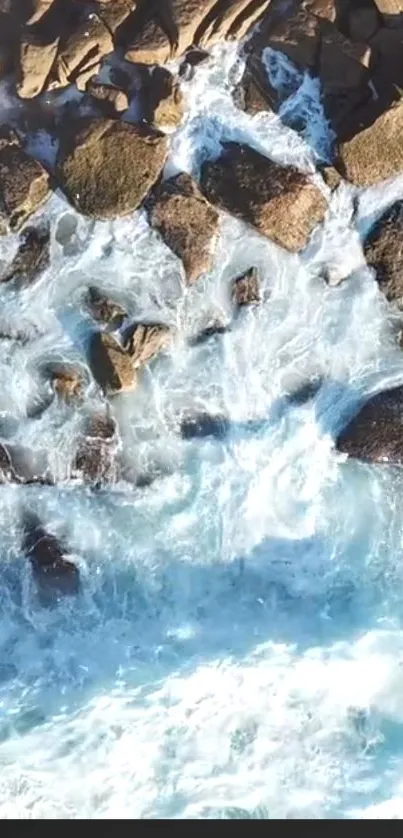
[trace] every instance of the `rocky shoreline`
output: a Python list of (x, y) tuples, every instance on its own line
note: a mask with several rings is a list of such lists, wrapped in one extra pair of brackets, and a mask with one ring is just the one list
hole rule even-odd
[[(291, 254), (301, 253), (325, 218), (331, 193), (345, 181), (358, 188), (373, 186), (403, 173), (401, 130), (403, 123), (403, 0), (206, 0), (205, 4), (186, 0), (104, 0), (95, 3), (82, 0), (1, 0), (0, 5), (0, 79), (16, 107), (0, 126), (0, 235), (19, 237), (12, 260), (0, 265), (0, 281), (16, 292), (37, 282), (49, 265), (50, 229), (40, 218), (40, 211), (54, 190), (59, 190), (78, 213), (95, 220), (121, 219), (142, 207), (149, 225), (182, 264), (185, 285), (192, 286), (211, 270), (223, 212), (228, 213)], [(166, 173), (173, 131), (186, 118), (187, 106), (180, 80), (192, 78), (210, 59), (210, 49), (224, 39), (241, 41), (246, 68), (233, 100), (249, 114), (279, 109), (291, 90), (274, 88), (270, 83), (265, 50), (278, 50), (302, 71), (320, 80), (323, 106), (333, 138), (331, 159), (318, 159), (316, 176), (291, 166), (282, 165), (242, 142), (225, 142), (214, 159), (202, 159), (199, 173)], [(41, 371), (44, 397), (27, 415), (33, 422), (57, 400), (72, 410), (85, 408), (85, 375), (99, 388), (105, 412), (87, 412), (73, 450), (66, 458), (66, 479), (83, 481), (91, 488), (124, 480), (138, 487), (147, 483), (147, 476), (129, 471), (110, 406), (117, 395), (137, 389), (147, 365), (168, 352), (177, 335), (167, 323), (135, 321), (118, 298), (109, 298), (94, 284), (85, 289), (84, 307), (91, 322), (91, 337), (82, 369), (51, 362)], [(337, 438), (337, 449), (359, 459), (399, 464), (403, 463), (403, 438), (401, 434), (401, 387), (373, 397)], [(401, 265), (402, 201), (398, 201), (381, 215), (362, 241), (365, 258), (388, 302), (401, 311), (403, 304)], [(44, 589), (73, 593), (79, 589), (78, 570), (49, 533), (26, 513), (24, 544), (45, 601)], [(0, 479), (2, 483), (55, 485), (56, 480), (46, 454), (5, 439), (0, 442)], [(261, 303), (259, 272), (254, 264), (231, 278), (232, 315)], [(185, 439), (212, 435), (222, 439), (229, 430), (227, 417), (197, 414), (179, 419), (177, 431)], [(33, 131), (44, 131), (56, 150), (54, 163), (37, 159), (31, 154), (28, 139)], [(226, 333), (232, 325), (213, 318), (191, 340), (193, 347)], [(5, 333), (0, 339), (19, 339)]]

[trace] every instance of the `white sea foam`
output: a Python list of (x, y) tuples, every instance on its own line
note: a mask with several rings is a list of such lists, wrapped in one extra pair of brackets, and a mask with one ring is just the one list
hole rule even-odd
[[(80, 487), (1, 489), (0, 680), (0, 818), (147, 818), (402, 817), (403, 767), (402, 525), (400, 472), (350, 463), (335, 453), (332, 438), (363, 394), (403, 378), (403, 362), (393, 340), (390, 313), (363, 259), (359, 235), (382, 208), (403, 195), (402, 182), (360, 195), (357, 221), (353, 221), (353, 189), (343, 186), (330, 197), (326, 223), (300, 257), (287, 254), (237, 221), (224, 216), (213, 272), (194, 287), (186, 289), (180, 263), (148, 227), (142, 212), (113, 223), (93, 223), (78, 217), (57, 194), (42, 211), (52, 223), (51, 265), (37, 285), (18, 293), (1, 287), (2, 323), (38, 336), (29, 344), (0, 346), (0, 410), (20, 419), (39, 392), (38, 363), (52, 356), (83, 362), (88, 323), (79, 301), (92, 282), (121, 298), (134, 316), (159, 318), (176, 328), (177, 338), (172, 354), (146, 370), (138, 392), (117, 399), (114, 408), (132, 462), (145, 471), (168, 463), (173, 473), (138, 491), (123, 486), (93, 494)], [(278, 160), (313, 173), (321, 140), (310, 145), (271, 113), (250, 118), (232, 104), (231, 89), (243, 68), (234, 46), (226, 46), (185, 85), (190, 113), (174, 136), (168, 172), (182, 169), (196, 173), (204, 156), (217, 154), (221, 140), (243, 140)], [(26, 561), (20, 552), (19, 514), (22, 504), (34, 507), (47, 525), (66, 538), (84, 579), (81, 597), (49, 612), (39, 608)], [(238, 317), (230, 332), (195, 349), (185, 341), (217, 310), (231, 318), (230, 284), (234, 276), (256, 264), (262, 277), (263, 305)], [(78, 418), (52, 408), (34, 422), (20, 421), (15, 438), (48, 451), (55, 466), (74, 443)], [(193, 407), (225, 411), (234, 422), (228, 439), (181, 442), (174, 431), (178, 414)], [(301, 406), (287, 404), (284, 395), (317, 374), (325, 383), (313, 400)], [(321, 280), (322, 265), (330, 261), (352, 276), (336, 289)], [(65, 215), (77, 218), (71, 248), (57, 242), (57, 226)], [(0, 239), (0, 259), (9, 258), (16, 246), (16, 238)], [(304, 109), (306, 96), (311, 80), (301, 79)], [(326, 136), (315, 107), (315, 127)], [(97, 405), (98, 395), (91, 387), (87, 396)]]

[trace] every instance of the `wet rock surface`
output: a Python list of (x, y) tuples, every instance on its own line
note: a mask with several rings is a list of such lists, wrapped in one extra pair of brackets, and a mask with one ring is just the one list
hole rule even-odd
[(244, 274), (234, 279), (232, 289), (233, 299), (236, 305), (240, 307), (251, 305), (257, 305), (261, 302), (260, 282), (258, 272), (256, 268), (252, 267)]
[(399, 465), (403, 464), (403, 386), (381, 392), (368, 400), (337, 438), (336, 445), (339, 451), (359, 460)]
[(122, 325), (127, 316), (125, 309), (118, 303), (107, 296), (95, 286), (90, 286), (85, 297), (85, 304), (92, 317), (98, 322), (107, 325), (113, 329), (119, 329)]
[(47, 531), (38, 518), (34, 513), (24, 512), (22, 550), (30, 561), (40, 600), (43, 605), (54, 604), (60, 597), (78, 595), (80, 588), (80, 577), (79, 570), (74, 562), (66, 558), (67, 552), (54, 534)]
[(126, 392), (135, 388), (137, 381), (133, 360), (130, 355), (114, 336), (108, 333), (99, 331), (94, 333), (90, 341), (89, 352), (89, 362), (94, 378), (105, 394), (110, 396), (122, 392)]
[(172, 337), (170, 328), (162, 324), (154, 323), (145, 324), (141, 323), (136, 323), (131, 325), (124, 331), (122, 339), (125, 349), (134, 369), (136, 369), (151, 361), (161, 352), (167, 349), (171, 343)]
[(44, 270), (49, 266), (50, 260), (50, 233), (49, 226), (44, 225), (41, 227), (36, 227), (30, 226), (25, 228), (20, 235), (20, 244), (16, 254), (11, 263), (0, 272), (0, 282), (4, 282), (17, 281), (19, 285), (31, 285), (34, 281), (40, 277)]
[(397, 201), (381, 215), (370, 231), (364, 242), (364, 253), (368, 265), (375, 270), (375, 277), (381, 290), (389, 301), (394, 303), (401, 308), (403, 307), (403, 201)]
[(17, 231), (33, 213), (42, 205), (49, 195), (49, 176), (41, 164), (25, 153), (13, 135), (9, 135), (4, 139), (0, 136), (0, 234)]

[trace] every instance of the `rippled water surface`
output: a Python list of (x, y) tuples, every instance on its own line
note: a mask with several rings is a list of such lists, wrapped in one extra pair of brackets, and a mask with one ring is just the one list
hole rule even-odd
[[(142, 212), (112, 223), (94, 223), (75, 215), (61, 196), (55, 195), (42, 212), (52, 221), (52, 264), (38, 284), (22, 292), (1, 287), (0, 323), (35, 336), (28, 345), (0, 342), (0, 411), (13, 417), (13, 438), (49, 452), (55, 470), (60, 470), (78, 427), (78, 416), (55, 404), (36, 421), (25, 419), (27, 406), (39, 395), (38, 363), (52, 357), (83, 363), (89, 326), (81, 297), (91, 282), (124, 301), (134, 316), (162, 319), (177, 330), (173, 352), (148, 368), (137, 392), (117, 398), (114, 407), (124, 444), (135, 466), (145, 471), (167, 466), (172, 473), (139, 490), (123, 485), (97, 493), (61, 482), (58, 487), (2, 487), (0, 494), (0, 818), (403, 818), (403, 651), (402, 472), (348, 462), (334, 451), (333, 438), (364, 394), (403, 379), (403, 359), (394, 342), (392, 316), (364, 262), (360, 238), (380, 211), (403, 193), (403, 180), (359, 194), (345, 184), (332, 195), (315, 175), (330, 200), (326, 221), (301, 256), (287, 254), (234, 219), (224, 216), (213, 271), (194, 287), (186, 289), (180, 263), (149, 228)], [(250, 118), (232, 103), (231, 89), (240, 77), (243, 65), (233, 46), (216, 48), (214, 60), (199, 68), (193, 81), (183, 85), (190, 103), (186, 120), (173, 136), (168, 173), (183, 169), (197, 174), (202, 159), (219, 153), (221, 140), (244, 141), (277, 160), (314, 172), (319, 155), (326, 156), (332, 142), (324, 125), (316, 84), (306, 77), (278, 116), (263, 114)], [(27, 562), (21, 554), (20, 512), (22, 504), (34, 507), (46, 525), (67, 539), (83, 578), (82, 595), (49, 611), (39, 607)], [(253, 264), (260, 269), (263, 305), (240, 314), (229, 332), (192, 349), (186, 341), (214, 313), (231, 319), (230, 280)], [(227, 440), (181, 441), (176, 432), (177, 416), (190, 409), (225, 410), (233, 421)], [(318, 375), (326, 382), (311, 402), (292, 406), (284, 397), (297, 386)], [(77, 223), (73, 249), (66, 253), (57, 240), (58, 225), (66, 214)], [(320, 267), (326, 262), (350, 277), (336, 289), (323, 283)], [(303, 138), (285, 125), (301, 110), (310, 117)], [(279, 77), (288, 68), (268, 51), (268, 69)], [(0, 259), (11, 256), (16, 237), (0, 241)], [(97, 405), (100, 396), (89, 384), (87, 404)], [(35, 137), (31, 144), (46, 153), (45, 137)]]

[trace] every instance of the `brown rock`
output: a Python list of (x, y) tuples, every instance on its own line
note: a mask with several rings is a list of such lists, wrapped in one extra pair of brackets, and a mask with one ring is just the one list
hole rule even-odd
[(371, 462), (388, 462), (400, 466), (403, 462), (403, 386), (395, 388), (381, 392), (367, 401), (358, 413), (350, 422), (337, 439), (336, 444), (338, 450), (360, 460)]
[(49, 226), (45, 226), (41, 228), (27, 227), (20, 235), (21, 243), (16, 254), (11, 263), (0, 275), (0, 282), (8, 282), (16, 279), (20, 285), (30, 285), (39, 277), (48, 266), (50, 262), (50, 233)]
[(93, 218), (105, 219), (126, 215), (138, 208), (158, 178), (165, 163), (167, 152), (167, 141), (165, 137), (144, 126), (140, 126), (109, 120), (97, 119), (86, 123), (67, 144), (62, 143), (57, 162), (61, 187), (73, 205), (81, 212)]
[(130, 45), (125, 54), (125, 60), (137, 63), (150, 65), (157, 64), (164, 64), (173, 57), (174, 47), (165, 31), (159, 24), (150, 19), (132, 40)]
[(403, 201), (396, 202), (384, 212), (380, 218), (371, 229), (364, 243), (364, 252), (368, 265), (375, 270), (377, 281), (381, 290), (389, 301), (396, 303), (399, 307), (403, 308)]
[(118, 88), (111, 85), (102, 84), (96, 82), (91, 78), (86, 87), (86, 92), (95, 100), (97, 105), (102, 108), (106, 116), (112, 116), (121, 113), (128, 109), (129, 103), (128, 98), (126, 93)]
[(95, 75), (98, 71), (102, 58), (113, 51), (113, 40), (109, 30), (98, 16), (93, 12), (89, 14), (83, 14), (79, 21), (74, 25), (73, 30), (65, 35), (60, 43), (59, 50), (52, 71), (48, 86), (51, 89), (62, 87), (75, 82), (80, 89), (85, 89), (85, 83), (91, 75)]
[(99, 322), (109, 326), (113, 329), (119, 329), (127, 316), (125, 309), (118, 303), (104, 295), (99, 289), (94, 286), (90, 286), (87, 293), (85, 302), (93, 318)]
[(123, 338), (124, 346), (131, 361), (132, 368), (137, 369), (155, 358), (159, 353), (167, 348), (171, 341), (171, 332), (169, 327), (159, 324), (132, 324), (125, 332)]
[(401, 141), (403, 125), (403, 102), (399, 102), (384, 113), (369, 127), (362, 131), (350, 140), (341, 144), (339, 152), (340, 160), (346, 178), (358, 186), (365, 187), (370, 186), (397, 175), (403, 171), (403, 145)]
[(256, 59), (252, 62), (247, 62), (241, 82), (234, 92), (234, 96), (236, 104), (250, 115), (254, 115), (262, 111), (270, 111), (277, 108), (278, 102), (278, 92), (270, 84), (267, 73), (260, 61)]
[(31, 25), (37, 22), (47, 13), (54, 2), (54, 0), (30, 0), (29, 7), (30, 5), (29, 13), (29, 17), (25, 21), (25, 23)]
[(41, 524), (37, 516), (26, 513), (24, 523), (24, 533), (22, 547), (23, 551), (30, 560), (33, 572), (38, 588), (38, 592), (43, 605), (49, 605), (56, 601), (61, 596), (78, 594), (80, 587), (80, 577), (78, 568), (73, 562), (65, 558), (66, 552), (56, 537), (47, 531)]
[(84, 384), (82, 375), (77, 369), (60, 366), (53, 369), (51, 376), (53, 389), (60, 398), (68, 404), (79, 401), (82, 397)]
[(175, 128), (182, 120), (184, 113), (184, 102), (182, 93), (177, 79), (168, 71), (158, 66), (153, 72), (148, 84), (145, 87), (145, 115), (147, 120), (158, 128), (162, 129), (167, 128)]
[(265, 45), (282, 52), (292, 61), (304, 69), (314, 69), (317, 63), (319, 53), (321, 20), (314, 15), (301, 9), (295, 13), (281, 19), (270, 31)]
[(5, 140), (0, 142), (0, 234), (4, 234), (18, 230), (29, 217), (33, 213), (43, 204), (49, 194), (49, 177), (42, 165), (26, 154), (22, 148), (14, 142), (9, 142)]
[(213, 243), (218, 231), (219, 221), (218, 213), (203, 196), (191, 176), (183, 173), (164, 182), (157, 190), (153, 198), (152, 208), (150, 212), (150, 223), (158, 230), (167, 246), (182, 260), (188, 283), (193, 283), (203, 274), (211, 269), (213, 257)]
[(96, 9), (99, 16), (111, 33), (114, 35), (122, 25), (136, 9), (138, 3), (134, 0), (105, 0), (101, 1)]
[(338, 13), (339, 0), (303, 0), (302, 4), (302, 8), (309, 12), (327, 20), (333, 23), (336, 21)]
[(342, 177), (335, 167), (328, 165), (320, 168), (320, 172), (326, 184), (332, 191), (337, 188), (342, 180)]
[[(269, 7), (271, 0), (255, 0), (255, 2), (248, 0), (229, 0), (225, 3), (217, 4), (217, 13), (209, 20), (207, 15), (206, 23), (199, 41), (200, 44), (205, 47), (210, 47), (217, 42), (228, 37), (233, 38), (241, 38), (245, 36), (250, 28), (262, 17)], [(212, 12), (216, 11), (215, 7)]]
[(20, 45), (19, 66), (19, 80), (17, 84), (17, 92), (21, 98), (32, 98), (40, 94), (44, 89), (56, 55), (59, 43), (59, 36), (55, 37), (50, 43), (42, 43), (40, 39), (36, 39), (33, 37), (25, 36), (21, 41)]
[(324, 196), (308, 177), (293, 167), (283, 167), (249, 147), (232, 143), (224, 143), (221, 157), (215, 162), (204, 162), (201, 171), (201, 179), (202, 189), (207, 198), (222, 209), (235, 215), (252, 225), (261, 233), (288, 250), (295, 252), (303, 248), (315, 226), (324, 218), (327, 206)]
[(256, 268), (252, 267), (244, 274), (236, 278), (233, 282), (233, 299), (237, 306), (242, 307), (246, 305), (254, 305), (259, 304), (261, 300), (260, 287), (260, 282), (258, 272)]
[(73, 468), (73, 473), (85, 481), (95, 486), (107, 482), (115, 482), (118, 477), (118, 466), (116, 458), (116, 451), (117, 439), (115, 422), (107, 415), (100, 413), (90, 417), (85, 426), (84, 432), (79, 441)]
[(95, 332), (92, 337), (89, 349), (89, 362), (95, 379), (105, 394), (110, 396), (122, 392), (126, 392), (134, 389), (136, 385), (136, 377), (133, 360), (130, 355), (112, 335), (104, 332)]
[(182, 55), (191, 46), (198, 43), (208, 22), (210, 12), (218, 0), (206, 0), (202, 3), (197, 0), (171, 0), (169, 6), (160, 4), (157, 8), (158, 21), (149, 19), (132, 40), (126, 53), (125, 58), (138, 63), (155, 64), (162, 64), (174, 57)]
[(370, 61), (371, 49), (365, 44), (353, 43), (346, 38), (331, 24), (324, 24), (322, 28), (319, 63), (319, 74), (325, 93), (332, 93), (359, 87), (366, 81)]

